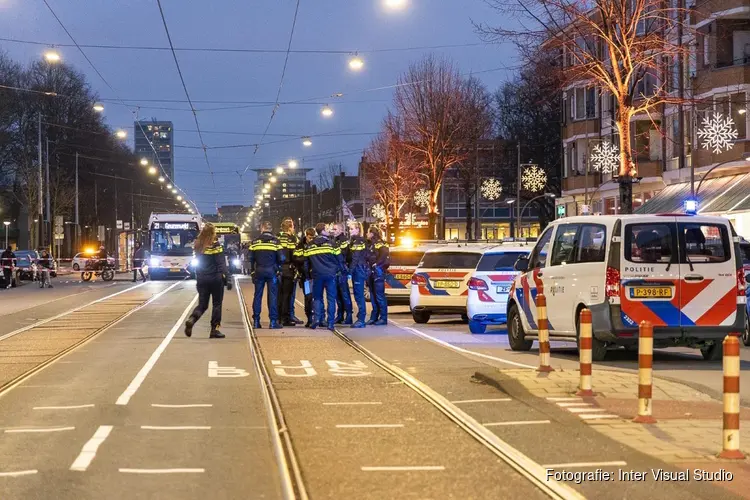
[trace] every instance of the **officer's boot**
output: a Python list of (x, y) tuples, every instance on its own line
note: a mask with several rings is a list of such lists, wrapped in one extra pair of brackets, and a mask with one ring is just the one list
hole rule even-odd
[(378, 321), (377, 318), (371, 315), (370, 319), (371, 320), (367, 321), (366, 325), (373, 325)]
[(253, 321), (253, 328), (256, 329), (261, 329), (262, 327), (259, 318), (255, 318)]
[(380, 319), (373, 324), (376, 326), (383, 326), (388, 324), (386, 315), (381, 315)]
[(333, 331), (335, 331), (335, 323), (332, 322), (327, 324), (329, 325), (327, 326), (328, 330)]
[(343, 313), (344, 312), (339, 311), (334, 321), (335, 324), (342, 324), (344, 320)]
[[(300, 325), (306, 322), (303, 321), (299, 318), (293, 315), (290, 318), (292, 322), (293, 322), (299, 325)], [(308, 318), (308, 325), (310, 322), (310, 318)]]
[(217, 325), (213, 327), (212, 326), (210, 334), (210, 338), (215, 339), (213, 338), (220, 339), (225, 338), (225, 335), (217, 329), (221, 326)]
[(284, 327), (277, 321), (279, 320), (271, 320), (270, 327), (270, 329), (281, 329)]
[(309, 328), (313, 329), (314, 330), (319, 326), (319, 322), (318, 322), (315, 314), (312, 314), (310, 318), (310, 324)]
[(353, 324), (352, 327), (353, 328), (365, 328), (366, 324), (362, 321), (359, 320)]
[(306, 328), (311, 328), (312, 326), (313, 320), (311, 316), (307, 316), (307, 321), (304, 326)]
[(351, 312), (347, 312), (349, 313), (346, 313), (346, 317), (344, 321), (343, 322), (344, 325), (352, 325), (353, 323), (352, 313)]

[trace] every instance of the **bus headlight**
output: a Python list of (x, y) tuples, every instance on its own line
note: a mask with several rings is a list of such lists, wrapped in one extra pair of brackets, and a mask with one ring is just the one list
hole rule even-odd
[(241, 264), (241, 263), (240, 259), (236, 258), (232, 260), (232, 262), (235, 267), (239, 267)]
[(199, 260), (197, 258), (193, 258), (190, 263), (191, 267), (197, 267), (199, 263)]
[(150, 261), (150, 267), (159, 267), (160, 263), (160, 259), (156, 257), (151, 257), (149, 263)]

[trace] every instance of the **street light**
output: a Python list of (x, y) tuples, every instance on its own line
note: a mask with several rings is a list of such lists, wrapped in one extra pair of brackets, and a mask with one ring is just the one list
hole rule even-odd
[(9, 231), (9, 225), (12, 223), (9, 221), (4, 221), (3, 223), (5, 227), (5, 248), (7, 249), (9, 245), (8, 235)]
[(290, 169), (291, 167), (292, 169), (297, 168), (298, 164), (298, 163), (296, 160), (292, 159), (288, 161), (288, 165)]
[(364, 65), (364, 62), (362, 58), (361, 58), (355, 53), (353, 57), (349, 60), (348, 64), (350, 69), (354, 71), (358, 71), (362, 69)]
[(118, 129), (115, 134), (117, 138), (122, 140), (127, 138), (127, 132), (124, 130), (122, 129)]
[(303, 137), (302, 139), (302, 143), (304, 147), (309, 147), (312, 145), (312, 141), (310, 137)]
[(158, 180), (160, 183), (164, 183), (165, 182), (165, 178), (163, 176), (159, 176)]
[(94, 102), (93, 109), (95, 112), (100, 113), (104, 111), (104, 109), (105, 109), (103, 104), (99, 102), (95, 103)]
[(277, 178), (274, 176), (270, 177), (270, 179), (271, 183), (275, 183), (277, 182)]
[(321, 108), (321, 115), (327, 118), (327, 117), (331, 117), (333, 115), (333, 111), (331, 107), (327, 104)]
[(544, 198), (546, 197), (554, 199), (557, 196), (553, 193), (544, 193), (533, 198), (528, 201), (523, 207), (520, 211), (518, 215), (517, 230), (516, 228), (519, 239), (521, 236), (521, 226), (522, 214), (531, 203), (538, 199)]
[(61, 57), (59, 53), (53, 48), (50, 48), (44, 52), (44, 57), (47, 62), (52, 64), (57, 63), (61, 61)]
[(148, 166), (148, 162), (149, 163), (147, 158), (141, 158), (140, 161), (140, 165), (144, 166)]
[(383, 3), (386, 8), (390, 10), (401, 10), (401, 9), (405, 8), (406, 4), (407, 4), (407, 0), (383, 0)]
[(282, 166), (277, 166), (275, 170), (277, 174), (283, 174), (284, 170)]
[(173, 187), (171, 183), (168, 183), (166, 186), (167, 189), (171, 190)]
[(156, 167), (152, 166), (148, 169), (148, 173), (152, 175), (154, 175), (158, 172), (157, 171)]

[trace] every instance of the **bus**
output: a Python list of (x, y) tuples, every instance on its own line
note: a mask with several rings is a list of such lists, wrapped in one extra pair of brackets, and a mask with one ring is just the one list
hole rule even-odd
[(227, 264), (232, 274), (241, 273), (242, 269), (240, 260), (241, 240), (240, 228), (236, 223), (224, 222), (213, 223), (216, 230), (216, 234), (220, 243), (224, 248), (227, 259)]
[(149, 251), (150, 257), (148, 262), (149, 274), (150, 279), (156, 280), (168, 277), (178, 277), (193, 276), (192, 266), (194, 257), (193, 244), (197, 238), (202, 225), (200, 215), (159, 213), (152, 213), (149, 219)]

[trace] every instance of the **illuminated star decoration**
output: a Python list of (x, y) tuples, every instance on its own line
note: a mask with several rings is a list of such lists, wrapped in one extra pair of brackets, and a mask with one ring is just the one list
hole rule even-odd
[(733, 140), (738, 139), (738, 132), (732, 118), (728, 116), (725, 118), (721, 113), (713, 113), (710, 118), (707, 116), (702, 119), (702, 128), (698, 130), (697, 135), (702, 141), (702, 145), (705, 149), (709, 149), (716, 154), (732, 149), (734, 145)]
[(430, 191), (426, 189), (419, 189), (414, 195), (414, 202), (417, 206), (422, 207), (426, 207), (429, 205), (430, 195)]
[(592, 166), (596, 170), (606, 174), (619, 170), (620, 155), (617, 147), (608, 141), (604, 141), (594, 147), (593, 152), (590, 158)]
[(537, 192), (542, 190), (545, 186), (547, 182), (547, 176), (543, 169), (542, 169), (537, 165), (532, 165), (523, 170), (521, 181), (523, 188), (532, 192)]
[(488, 178), (483, 181), (480, 189), (482, 196), (488, 200), (496, 200), (501, 196), (502, 192), (502, 187), (498, 179), (492, 178)]
[(381, 204), (379, 203), (372, 206), (371, 211), (372, 216), (380, 220), (385, 220), (386, 216), (386, 214), (385, 207)]

